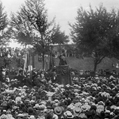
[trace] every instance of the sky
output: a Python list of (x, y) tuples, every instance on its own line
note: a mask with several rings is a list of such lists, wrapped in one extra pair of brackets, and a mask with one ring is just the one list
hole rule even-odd
[[(51, 21), (55, 16), (55, 22), (60, 25), (62, 31), (65, 31), (66, 35), (69, 35), (70, 33), (70, 28), (68, 23), (75, 23), (75, 19), (77, 15), (77, 11), (80, 6), (81, 6), (85, 9), (88, 9), (89, 7), (89, 3), (94, 9), (94, 7), (98, 7), (101, 3), (102, 4), (109, 10), (113, 9), (111, 8), (119, 9), (119, 0), (45, 0), (46, 7), (48, 14), (49, 21)], [(18, 11), (20, 7), (24, 2), (26, 0), (1, 0), (2, 4), (3, 2), (4, 10), (8, 13), (6, 14), (10, 15), (12, 11), (14, 13)]]

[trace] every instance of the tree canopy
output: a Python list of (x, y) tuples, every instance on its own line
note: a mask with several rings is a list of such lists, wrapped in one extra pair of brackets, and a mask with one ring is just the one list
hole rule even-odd
[(60, 29), (60, 26), (58, 24), (54, 29), (54, 31), (51, 36), (51, 43), (56, 44), (64, 44), (69, 42), (68, 36), (64, 34), (66, 33), (64, 31), (63, 33)]
[(76, 21), (72, 26), (70, 23), (71, 29), (71, 35), (73, 40), (76, 44), (78, 49), (79, 49), (79, 53), (84, 54), (90, 54), (94, 59), (94, 72), (96, 69), (97, 65), (101, 62), (103, 58), (110, 56), (112, 53), (113, 55), (113, 43), (112, 43), (118, 34), (119, 18), (117, 12), (114, 10), (113, 10), (110, 12), (109, 13), (103, 5), (102, 5), (97, 8), (94, 10), (90, 5), (90, 10), (84, 10), (83, 7), (81, 7), (79, 8), (77, 14)]
[(18, 43), (19, 43), (26, 46), (27, 45), (31, 45), (33, 41), (33, 35), (31, 30), (30, 25), (28, 22), (27, 20), (26, 22), (26, 20), (22, 18), (23, 17), (19, 15), (19, 12), (16, 16), (16, 14), (12, 14), (11, 19), (11, 25), (13, 28), (13, 39), (16, 39)]
[[(56, 43), (62, 44), (66, 42), (68, 42), (68, 36), (66, 36), (64, 32), (61, 32), (60, 27), (55, 25), (54, 20), (54, 19), (50, 22), (48, 21), (48, 17), (46, 8), (45, 7), (44, 0), (26, 0), (24, 5), (22, 5), (20, 10), (16, 13), (18, 14), (13, 14), (11, 18), (11, 25), (13, 26), (14, 30), (14, 38), (18, 39), (18, 42), (23, 44), (27, 45), (31, 44), (33, 47), (35, 52), (39, 54), (40, 55), (42, 55), (43, 61), (44, 63), (44, 55), (48, 53), (50, 50), (50, 44), (53, 43), (53, 44)], [(43, 66), (44, 68), (44, 64), (43, 62)]]
[(7, 15), (4, 11), (4, 9), (2, 4), (0, 1), (0, 44), (1, 46), (6, 45), (9, 41), (10, 36), (11, 38), (11, 28), (8, 23)]

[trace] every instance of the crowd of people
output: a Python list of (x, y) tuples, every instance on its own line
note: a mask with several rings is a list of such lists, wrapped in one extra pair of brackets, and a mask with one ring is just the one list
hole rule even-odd
[(31, 72), (25, 72), (21, 69), (17, 72), (16, 70), (12, 70), (11, 73), (11, 77), (8, 72), (3, 70), (3, 81), (1, 81), (0, 86), (0, 119), (119, 119), (119, 78), (114, 75), (113, 73), (107, 76), (102, 76), (97, 74), (94, 76), (88, 75), (87, 77), (81, 76), (76, 73), (72, 71), (71, 74), (72, 74), (71, 79), (71, 84), (69, 84), (65, 85), (56, 83), (51, 75), (49, 79), (48, 72), (38, 71), (35, 70)]

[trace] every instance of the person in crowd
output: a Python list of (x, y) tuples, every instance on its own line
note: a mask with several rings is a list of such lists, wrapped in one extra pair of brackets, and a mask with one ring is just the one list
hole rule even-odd
[(59, 57), (59, 65), (67, 65), (67, 63), (66, 59), (65, 54), (61, 54)]
[[(25, 76), (26, 80), (23, 84), (23, 80), (19, 79), (19, 77), (15, 77), (11, 79), (9, 83), (5, 82), (6, 80), (2, 83), (1, 87), (0, 100), (0, 119), (119, 119), (119, 80), (118, 76), (113, 75), (113, 73), (108, 73), (108, 75), (96, 74), (96, 76), (92, 76), (89, 72), (87, 77), (87, 73), (83, 76), (82, 77), (76, 73), (72, 73), (72, 78), (76, 79), (71, 81), (74, 83), (65, 85), (63, 84), (59, 84), (55, 82), (50, 82), (50, 80), (47, 80), (46, 76), (48, 76), (48, 72), (41, 71), (41, 72), (34, 70), (32, 76), (32, 80), (30, 80), (31, 76), (30, 78), (29, 72), (26, 72), (24, 78)], [(19, 70), (19, 75), (22, 76), (22, 72), (23, 71)]]

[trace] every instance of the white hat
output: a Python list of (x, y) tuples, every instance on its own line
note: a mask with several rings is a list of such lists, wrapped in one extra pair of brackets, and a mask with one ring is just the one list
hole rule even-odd
[(96, 112), (99, 113), (103, 111), (104, 111), (104, 106), (102, 105), (97, 105), (97, 107)]
[(20, 117), (24, 117), (24, 115), (23, 114), (19, 114), (16, 116)]
[(79, 107), (75, 107), (73, 110), (75, 116), (80, 114), (78, 113), (81, 113), (81, 108)]
[(31, 119), (35, 119), (35, 117), (36, 116), (32, 115), (28, 118)]
[(7, 115), (4, 114), (0, 116), (0, 119), (7, 119)]
[(24, 84), (23, 88), (27, 88), (26, 84), (25, 86)]
[(7, 114), (7, 118), (10, 119), (14, 119), (14, 118), (11, 114)]
[(46, 101), (41, 101), (40, 104), (46, 105), (47, 104)]
[(39, 104), (35, 104), (34, 108), (39, 108), (41, 106)]
[(65, 115), (67, 118), (72, 118), (73, 117), (73, 113), (72, 115), (71, 111), (67, 111), (66, 110)]
[(30, 103), (35, 103), (35, 100), (31, 100)]
[(110, 113), (110, 110), (105, 110), (105, 113)]

